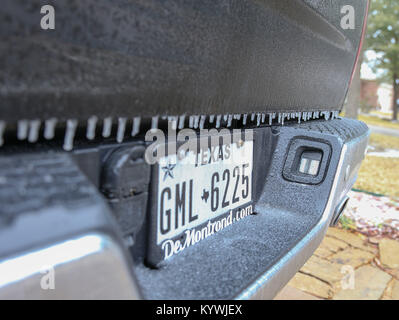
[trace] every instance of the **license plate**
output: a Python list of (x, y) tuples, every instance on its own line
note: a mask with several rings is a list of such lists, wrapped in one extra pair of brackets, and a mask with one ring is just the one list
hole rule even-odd
[(249, 215), (252, 214), (252, 178), (253, 156), (253, 141), (242, 141), (238, 143), (222, 144), (195, 152), (188, 152), (182, 160), (175, 155), (161, 158), (155, 171), (154, 177), (156, 188), (152, 190), (156, 200), (156, 206), (153, 210), (150, 244), (153, 248), (149, 260), (156, 264), (157, 260), (167, 259)]

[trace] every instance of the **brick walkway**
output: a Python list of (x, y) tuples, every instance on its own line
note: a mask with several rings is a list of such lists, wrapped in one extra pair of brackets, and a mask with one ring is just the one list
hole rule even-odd
[(399, 300), (399, 241), (386, 238), (368, 238), (359, 233), (337, 228), (330, 228), (323, 242), (310, 259), (279, 294), (275, 299), (343, 299), (347, 300), (358, 299), (388, 299)]

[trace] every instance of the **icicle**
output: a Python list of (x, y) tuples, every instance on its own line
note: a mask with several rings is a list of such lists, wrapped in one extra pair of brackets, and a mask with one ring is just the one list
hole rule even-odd
[(73, 149), (73, 142), (77, 126), (77, 120), (73, 119), (68, 119), (67, 122), (66, 130), (64, 140), (64, 144), (63, 146), (64, 150), (69, 151)]
[(127, 119), (124, 117), (121, 117), (119, 118), (118, 119), (117, 139), (118, 144), (119, 143), (123, 142), (124, 136), (125, 135), (126, 121)]
[(261, 119), (261, 115), (262, 114), (258, 113), (256, 118), (257, 124), (255, 125), (260, 126)]
[(169, 116), (168, 119), (168, 123), (169, 121), (168, 125), (168, 127), (170, 122), (171, 126), (172, 130), (176, 130), (177, 129), (177, 125), (178, 117), (174, 116)]
[(103, 123), (102, 137), (103, 136), (105, 138), (109, 137), (111, 135), (112, 125), (112, 118), (110, 117), (106, 117), (108, 118), (104, 118)]
[(221, 115), (217, 115), (216, 120), (216, 128), (219, 128), (221, 124), (221, 120), (222, 116)]
[(29, 124), (27, 120), (20, 120), (19, 122), (18, 120), (17, 137), (20, 140), (25, 140), (27, 137), (28, 136), (28, 132)]
[(183, 129), (185, 124), (185, 115), (181, 115), (179, 118), (179, 125), (178, 127), (179, 129)]
[(86, 137), (87, 139), (92, 140), (95, 138), (96, 128), (97, 123), (98, 119), (96, 116), (92, 116), (87, 120), (87, 124)]
[(204, 126), (206, 119), (206, 115), (201, 115), (200, 122), (199, 126), (201, 130), (205, 127)]
[(244, 114), (243, 117), (243, 125), (246, 125), (247, 121), (248, 114)]
[(190, 116), (189, 119), (189, 128), (193, 128), (194, 124), (194, 116)]
[(152, 116), (151, 125), (151, 129), (157, 129), (158, 127), (159, 116), (154, 116), (153, 118)]
[(194, 129), (198, 129), (199, 125), (199, 118), (201, 118), (197, 115), (195, 115), (194, 118)]
[(48, 140), (53, 139), (55, 135), (55, 128), (57, 123), (57, 119), (55, 118), (51, 118), (45, 121), (44, 135), (44, 138)]
[(41, 123), (41, 121), (39, 120), (34, 120), (30, 121), (28, 137), (28, 141), (32, 143), (36, 142), (38, 139), (39, 135), (39, 131)]
[(228, 120), (227, 127), (230, 127), (232, 125), (232, 121), (233, 117), (232, 115), (228, 115)]
[(132, 136), (134, 137), (135, 136), (139, 133), (140, 129), (140, 125), (141, 119), (140, 117), (134, 117), (133, 120), (132, 130), (131, 135)]

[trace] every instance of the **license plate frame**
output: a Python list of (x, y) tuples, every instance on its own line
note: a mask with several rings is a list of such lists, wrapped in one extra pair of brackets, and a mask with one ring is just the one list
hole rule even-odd
[[(253, 213), (253, 179), (254, 145), (253, 138), (236, 139), (230, 132), (229, 134), (220, 135), (216, 145), (211, 141), (210, 137), (197, 139), (198, 151), (186, 153), (184, 160), (188, 160), (184, 165), (177, 155), (179, 152), (164, 157), (152, 167), (150, 203), (149, 236), (147, 250), (147, 262), (155, 268), (161, 262), (168, 259), (227, 227), (241, 219)], [(183, 189), (185, 193), (185, 209), (181, 209)], [(163, 228), (164, 234), (160, 235), (162, 215), (164, 217)], [(208, 154), (208, 159), (211, 163), (204, 162), (204, 155)], [(211, 159), (215, 160), (215, 152), (219, 157), (215, 163)], [(189, 174), (193, 179), (181, 179), (182, 176), (187, 178)], [(214, 189), (219, 188), (218, 192), (210, 189), (213, 183)], [(226, 157), (230, 150), (230, 162)], [(201, 210), (205, 206), (209, 206), (209, 210)], [(208, 142), (204, 148), (203, 140)], [(180, 210), (176, 211), (178, 201)], [(170, 210), (168, 215), (164, 215), (167, 210)], [(202, 174), (202, 179), (196, 178)], [(218, 198), (215, 193), (219, 193)], [(166, 188), (170, 189), (165, 192)], [(208, 195), (204, 191), (208, 191)]]

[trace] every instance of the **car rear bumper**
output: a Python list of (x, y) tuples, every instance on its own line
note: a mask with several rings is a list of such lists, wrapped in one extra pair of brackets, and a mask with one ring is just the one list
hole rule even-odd
[[(254, 208), (256, 213), (206, 239), (163, 263), (156, 269), (147, 267), (145, 260), (145, 249), (147, 238), (146, 218), (139, 222), (138, 215), (133, 221), (141, 228), (134, 240), (126, 236), (114, 209), (100, 193), (93, 172), (101, 173), (98, 154), (107, 154), (98, 148), (79, 149), (71, 153), (61, 152), (37, 152), (10, 154), (1, 158), (0, 175), (3, 182), (12, 181), (12, 185), (2, 184), (0, 194), (2, 205), (0, 219), (0, 269), (1, 273), (0, 294), (1, 298), (117, 298), (178, 299), (272, 299), (308, 259), (320, 243), (329, 225), (336, 217), (336, 210), (353, 184), (366, 149), (369, 132), (367, 126), (356, 120), (336, 119), (328, 121), (312, 121), (300, 124), (289, 123), (284, 127), (254, 127), (254, 159), (253, 186)], [(294, 181), (296, 176), (287, 178), (284, 171), (295, 141), (313, 146), (318, 143), (330, 150), (320, 183)], [(54, 270), (56, 284), (53, 290), (42, 289), (42, 281), (49, 271)], [(143, 193), (133, 201), (135, 210), (146, 212), (145, 205), (138, 206), (149, 193)], [(99, 246), (92, 250), (83, 239), (97, 239)]]

